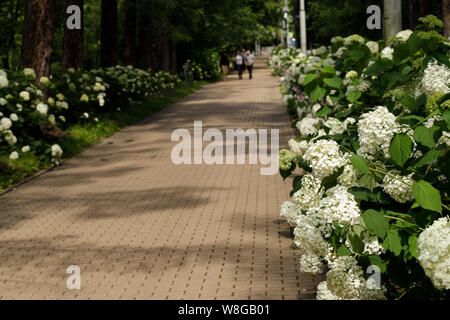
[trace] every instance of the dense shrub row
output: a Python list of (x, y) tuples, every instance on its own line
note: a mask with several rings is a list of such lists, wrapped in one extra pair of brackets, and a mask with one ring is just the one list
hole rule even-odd
[(282, 75), (282, 87), (284, 98), (295, 121), (298, 137), (289, 141), (290, 150), (282, 150), (280, 156), (280, 171), (283, 178), (293, 176), (292, 200), (282, 204), (281, 213), (294, 229), (295, 244), (305, 251), (300, 260), (300, 270), (314, 274), (326, 272), (326, 280), (318, 286), (317, 299), (352, 299), (447, 298), (450, 287), (450, 156), (450, 78), (449, 41), (441, 35), (442, 22), (432, 15), (421, 19), (422, 24), (415, 31), (407, 30), (401, 32), (383, 48), (382, 42), (368, 41), (359, 35), (332, 38), (330, 46), (316, 49), (308, 57), (295, 49), (277, 51), (268, 62), (274, 75)]
[(44, 77), (36, 81), (36, 75), (33, 69), (26, 69), (20, 72), (13, 73), (0, 70), (0, 155), (9, 155), (10, 160), (15, 160), (25, 153), (31, 152), (40, 157), (50, 159), (57, 164), (63, 153), (58, 143), (68, 126), (81, 122), (98, 121), (98, 117), (105, 114), (118, 113), (131, 104), (142, 101), (150, 95), (159, 95), (162, 91), (174, 88), (180, 79), (166, 72), (153, 73), (131, 67), (117, 66), (103, 69), (97, 69), (86, 72), (71, 70), (57, 77), (48, 78)]

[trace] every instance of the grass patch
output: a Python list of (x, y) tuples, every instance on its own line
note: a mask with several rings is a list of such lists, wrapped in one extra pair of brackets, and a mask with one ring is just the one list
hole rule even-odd
[[(69, 158), (79, 154), (88, 147), (96, 144), (109, 137), (122, 128), (133, 124), (141, 120), (199, 89), (203, 85), (208, 82), (203, 81), (201, 82), (195, 82), (192, 88), (185, 88), (183, 83), (176, 88), (166, 92), (162, 95), (149, 97), (146, 101), (128, 106), (120, 112), (99, 117), (99, 122), (95, 123), (91, 122), (82, 124), (75, 124), (67, 129), (65, 135), (59, 143), (64, 151), (64, 158)], [(50, 167), (51, 163), (44, 158), (39, 158), (33, 152), (22, 154), (18, 160), (11, 161), (8, 156), (0, 156), (0, 192), (31, 176), (39, 171)]]

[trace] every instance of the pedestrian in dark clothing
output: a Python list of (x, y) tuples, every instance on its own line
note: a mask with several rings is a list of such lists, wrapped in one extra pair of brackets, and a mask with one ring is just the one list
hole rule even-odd
[(229, 70), (229, 67), (230, 61), (229, 61), (227, 53), (223, 53), (221, 57), (220, 64), (221, 69), (222, 71), (223, 77), (223, 81), (225, 81)]

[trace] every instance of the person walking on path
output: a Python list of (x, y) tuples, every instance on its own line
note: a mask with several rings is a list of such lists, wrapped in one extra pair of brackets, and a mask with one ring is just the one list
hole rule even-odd
[(246, 54), (245, 64), (249, 72), (249, 79), (251, 80), (253, 77), (253, 68), (255, 60), (255, 57), (253, 53), (252, 54), (250, 50), (248, 50)]
[(226, 81), (226, 78), (229, 70), (229, 66), (230, 62), (228, 58), (228, 54), (227, 53), (223, 53), (221, 57), (220, 64), (221, 69), (222, 71), (223, 77), (223, 81)]
[(239, 80), (242, 80), (242, 77), (244, 69), (244, 58), (240, 50), (238, 50), (235, 59), (236, 68), (238, 72), (239, 78)]

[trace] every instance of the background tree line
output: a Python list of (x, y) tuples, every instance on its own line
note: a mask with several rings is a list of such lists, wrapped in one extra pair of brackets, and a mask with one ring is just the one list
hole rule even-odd
[[(366, 24), (367, 18), (366, 9), (371, 5), (377, 5), (383, 9), (383, 0), (306, 0), (308, 42), (308, 46), (311, 47), (315, 44), (328, 44), (331, 37), (338, 36), (346, 36), (357, 33), (370, 39), (375, 40), (379, 40), (383, 38), (383, 30), (371, 30), (367, 29)], [(403, 29), (414, 29), (419, 23), (418, 19), (429, 14), (432, 14), (445, 21), (445, 33), (446, 37), (450, 37), (450, 0), (402, 0), (402, 19)], [(298, 15), (299, 9), (299, 0), (290, 0), (291, 8), (296, 15)], [(295, 38), (298, 39), (299, 29), (299, 22), (297, 17), (294, 22), (295, 28)]]
[[(30, 67), (36, 70), (38, 77), (53, 72), (65, 71), (69, 68), (82, 69), (90, 69), (100, 66), (105, 67), (118, 64), (131, 65), (145, 69), (178, 71), (187, 59), (208, 59), (210, 52), (234, 49), (241, 46), (252, 46), (255, 40), (271, 44), (281, 16), (281, 1), (275, 0), (140, 0), (2, 0), (0, 4), (0, 22), (3, 26), (0, 32), (0, 67), (8, 69), (16, 69), (22, 67)], [(65, 9), (71, 5), (78, 5), (82, 10), (82, 30), (69, 30), (65, 27), (68, 16)]]

